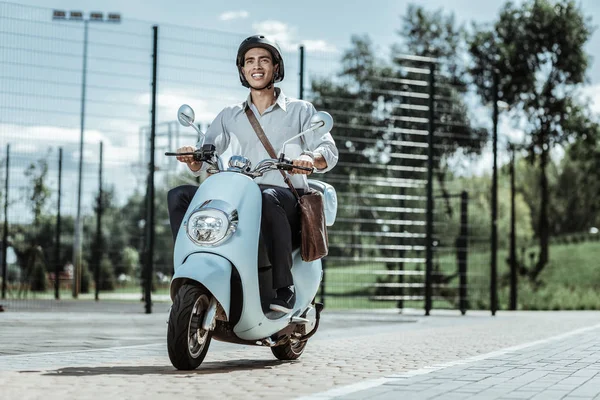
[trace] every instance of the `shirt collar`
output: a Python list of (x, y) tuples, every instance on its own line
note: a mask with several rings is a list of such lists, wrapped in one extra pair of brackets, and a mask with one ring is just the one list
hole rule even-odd
[[(286, 105), (286, 100), (287, 98), (280, 88), (276, 87), (275, 88), (275, 93), (277, 96), (276, 102), (275, 104), (279, 106), (284, 112), (287, 112)], [(251, 94), (249, 93), (245, 103), (244, 105), (244, 109), (248, 107), (252, 104), (251, 101)]]

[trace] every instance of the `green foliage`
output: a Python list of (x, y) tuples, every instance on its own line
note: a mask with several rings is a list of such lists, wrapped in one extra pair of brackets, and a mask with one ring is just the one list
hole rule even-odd
[(46, 267), (42, 259), (36, 257), (33, 262), (31, 274), (30, 290), (34, 292), (43, 292), (47, 290)]
[(49, 199), (51, 193), (50, 190), (46, 184), (46, 179), (48, 171), (48, 164), (46, 159), (40, 159), (35, 163), (31, 163), (25, 171), (25, 177), (31, 180), (27, 190), (27, 198), (30, 203), (33, 216), (34, 223), (37, 224), (42, 214), (45, 210), (46, 204)]
[[(501, 11), (498, 21), (491, 27), (478, 28), (470, 41), (470, 50), (473, 61), (471, 72), (479, 92), (486, 102), (493, 102), (496, 92), (499, 100), (503, 100), (511, 106), (514, 116), (526, 120), (527, 124), (522, 127), (529, 136), (525, 144), (531, 163), (539, 161), (540, 211), (537, 233), (540, 241), (540, 255), (537, 265), (530, 273), (533, 280), (547, 264), (549, 257), (548, 244), (551, 231), (549, 205), (550, 201), (547, 168), (550, 163), (549, 151), (557, 144), (563, 144), (596, 129), (595, 123), (591, 122), (584, 106), (575, 101), (577, 87), (584, 82), (589, 59), (583, 48), (591, 34), (590, 22), (573, 0), (528, 0), (518, 5), (508, 2)], [(493, 74), (497, 75), (497, 92), (494, 85)]]
[[(161, 272), (171, 277), (173, 266), (172, 257), (173, 241), (169, 223), (167, 203), (167, 194), (171, 187), (163, 186), (157, 186), (155, 189), (155, 237), (154, 260), (154, 268), (155, 272)], [(145, 194), (136, 191), (127, 201), (123, 208), (127, 212), (121, 212), (119, 218), (122, 225), (127, 245), (128, 246), (137, 250), (142, 264), (143, 260), (145, 237), (146, 201)], [(120, 260), (120, 265), (124, 262)]]
[(560, 168), (560, 173), (552, 196), (554, 205), (552, 223), (555, 233), (559, 234), (587, 231), (592, 227), (600, 227), (600, 131), (596, 130), (568, 147), (565, 156), (561, 161)]
[(90, 284), (92, 280), (92, 274), (91, 272), (87, 261), (83, 260), (81, 265), (80, 288), (80, 293), (89, 293), (90, 291)]
[[(594, 236), (586, 235), (585, 240), (567, 244), (553, 244), (550, 248), (550, 261), (548, 265), (538, 276), (536, 281), (532, 281), (525, 276), (520, 276), (518, 284), (518, 309), (529, 310), (600, 309), (600, 295), (597, 290), (596, 283), (600, 277), (600, 272), (597, 267), (600, 250), (600, 241), (594, 241)], [(489, 309), (489, 292), (490, 272), (489, 265), (490, 255), (489, 251), (474, 251), (469, 253), (469, 297), (473, 308)], [(500, 309), (507, 309), (509, 302), (509, 266), (507, 262), (501, 262), (508, 259), (507, 250), (501, 249), (498, 256), (499, 276), (499, 299)], [(530, 262), (528, 254), (535, 249), (524, 249), (518, 256), (520, 263), (530, 268), (535, 265), (535, 261)], [(446, 263), (452, 264), (452, 260), (447, 258)]]
[(122, 251), (122, 263), (116, 273), (117, 276), (123, 273), (129, 276), (135, 276), (139, 273), (140, 265), (140, 259), (139, 254), (136, 249), (127, 245)]
[[(487, 175), (464, 178), (457, 178), (452, 181), (453, 187), (457, 187), (467, 192), (468, 196), (468, 234), (470, 238), (471, 246), (479, 247), (489, 247), (491, 211), (491, 176)], [(500, 173), (499, 177), (498, 200), (498, 243), (500, 247), (508, 247), (510, 235), (510, 189), (508, 183), (509, 176)], [(441, 209), (435, 214), (436, 237), (448, 240), (456, 238), (460, 229), (460, 200), (458, 198), (452, 205), (454, 211), (450, 214)], [(534, 236), (531, 218), (531, 210), (522, 193), (517, 192), (515, 199), (516, 221), (517, 219), (516, 230), (517, 243), (529, 244)], [(453, 242), (441, 244), (447, 247), (454, 247)]]
[(99, 290), (104, 291), (113, 291), (115, 288), (115, 275), (114, 268), (109, 258), (105, 256), (103, 256), (100, 263), (99, 280), (98, 284)]

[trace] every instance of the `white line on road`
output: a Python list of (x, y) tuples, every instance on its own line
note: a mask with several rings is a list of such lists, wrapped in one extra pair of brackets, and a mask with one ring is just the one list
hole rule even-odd
[(330, 400), (339, 397), (380, 386), (390, 382), (397, 381), (410, 378), (414, 376), (423, 375), (450, 367), (467, 364), (491, 358), (505, 355), (509, 353), (536, 346), (550, 343), (594, 330), (600, 328), (600, 324), (583, 328), (561, 334), (548, 338), (522, 344), (460, 360), (452, 361), (405, 372), (376, 379), (369, 380), (346, 386), (336, 388), (323, 392), (297, 398), (295, 400)]
[(134, 345), (130, 346), (114, 347), (101, 348), (95, 349), (79, 350), (75, 350), (56, 352), (52, 352), (36, 353), (34, 352), (25, 354), (13, 355), (0, 355), (0, 359), (15, 358), (21, 358), (42, 356), (51, 355), (68, 354), (72, 354), (94, 352), (113, 351), (117, 350), (118, 351), (126, 349), (132, 349), (150, 347), (161, 346), (165, 346), (165, 343), (154, 343), (156, 344)]

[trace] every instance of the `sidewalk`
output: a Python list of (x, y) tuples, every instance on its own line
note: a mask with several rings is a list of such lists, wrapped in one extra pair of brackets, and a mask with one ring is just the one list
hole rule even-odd
[[(194, 372), (175, 371), (170, 364), (165, 348), (166, 314), (141, 315), (93, 313), (3, 313), (0, 317), (0, 337), (11, 355), (0, 356), (0, 383), (2, 399), (167, 399), (186, 396), (208, 399), (360, 399), (548, 398), (562, 394), (593, 399), (596, 395), (600, 342), (599, 312), (500, 312), (495, 318), (486, 313), (471, 312), (463, 318), (456, 313), (438, 313), (426, 318), (419, 313), (409, 315), (324, 312), (322, 329), (310, 340), (304, 355), (297, 362), (279, 362), (267, 348), (250, 347), (213, 342), (203, 365)], [(44, 351), (44, 341), (52, 343), (53, 347)]]
[(327, 392), (307, 396), (298, 400), (319, 400), (334, 399), (345, 400), (446, 399), (450, 400), (475, 399), (524, 399), (541, 400), (564, 399), (600, 399), (600, 341), (598, 337), (600, 330), (600, 324), (589, 328), (583, 328), (551, 338), (482, 355), (372, 380), (331, 390)]

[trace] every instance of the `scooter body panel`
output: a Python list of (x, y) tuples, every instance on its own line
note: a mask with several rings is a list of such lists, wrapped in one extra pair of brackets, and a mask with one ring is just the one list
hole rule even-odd
[(181, 284), (189, 279), (194, 280), (202, 284), (208, 289), (221, 305), (228, 318), (230, 310), (231, 287), (230, 281), (232, 270), (232, 265), (228, 260), (219, 255), (204, 252), (191, 254), (176, 270), (171, 283), (171, 298), (174, 298)]

